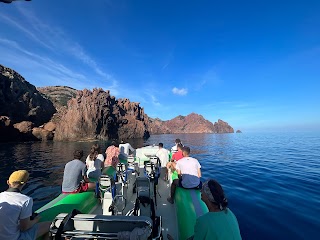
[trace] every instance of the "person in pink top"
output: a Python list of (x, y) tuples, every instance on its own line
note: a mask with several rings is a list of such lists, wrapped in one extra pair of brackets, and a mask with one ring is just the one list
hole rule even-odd
[(106, 159), (104, 163), (105, 168), (106, 167), (111, 166), (115, 168), (116, 170), (117, 165), (119, 162), (119, 157), (120, 151), (118, 145), (115, 141), (112, 141), (111, 145), (106, 149)]

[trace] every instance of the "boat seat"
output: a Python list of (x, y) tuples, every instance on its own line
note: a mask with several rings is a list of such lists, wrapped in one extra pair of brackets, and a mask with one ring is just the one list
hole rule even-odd
[(112, 186), (112, 181), (110, 177), (111, 176), (105, 175), (101, 175), (100, 177), (99, 184), (100, 190), (106, 191), (107, 190)]
[[(150, 217), (142, 216), (108, 216), (104, 215), (84, 214), (78, 214), (68, 220), (70, 221), (64, 226), (63, 233), (67, 236), (75, 236), (75, 240), (77, 235), (81, 237), (80, 235), (96, 236), (100, 236), (107, 237), (105, 239), (117, 239), (116, 237), (119, 232), (132, 232), (136, 228), (143, 228), (147, 230), (150, 236), (152, 232), (153, 223)], [(50, 231), (54, 236), (57, 231), (63, 219), (68, 215), (63, 213), (58, 215), (54, 220), (50, 230)]]

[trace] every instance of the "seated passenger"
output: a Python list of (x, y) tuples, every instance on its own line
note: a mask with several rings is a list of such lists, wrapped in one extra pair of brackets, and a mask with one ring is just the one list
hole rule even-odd
[(176, 139), (175, 141), (175, 145), (171, 148), (171, 152), (174, 153), (178, 151), (177, 145), (180, 143), (181, 144), (182, 144), (180, 139)]
[[(201, 191), (201, 198), (208, 208), (209, 212), (197, 218), (196, 223), (194, 229), (194, 235), (186, 240), (242, 240), (239, 227), (236, 217), (231, 210), (227, 208), (228, 202), (224, 194), (224, 192), (220, 184), (215, 180), (207, 180), (203, 185)], [(174, 240), (172, 236), (168, 234), (167, 237), (170, 240)]]
[(120, 154), (121, 154), (126, 158), (136, 150), (129, 144), (131, 143), (124, 143), (123, 139), (121, 142), (121, 144), (119, 144), (119, 146)]
[(197, 159), (193, 158), (189, 156), (190, 152), (190, 148), (185, 146), (182, 150), (183, 154), (184, 157), (177, 162), (176, 167), (179, 177), (179, 179), (176, 179), (172, 182), (171, 187), (171, 195), (172, 196), (167, 199), (170, 203), (174, 204), (174, 198), (176, 187), (191, 188), (201, 187), (200, 176), (201, 178), (201, 169), (200, 171), (201, 166)]
[(196, 224), (194, 228), (194, 240), (240, 240), (241, 238), (240, 231), (237, 219), (231, 210), (227, 208), (228, 202), (224, 194), (224, 192), (220, 184), (215, 180), (207, 180), (203, 185), (201, 191), (201, 198), (203, 202), (207, 205), (209, 212), (201, 216), (197, 219)]
[(112, 141), (111, 145), (106, 149), (106, 159), (104, 163), (104, 166), (107, 167), (112, 166), (115, 170), (119, 161), (119, 155), (120, 153), (118, 145), (116, 141)]
[(95, 187), (95, 183), (90, 183), (86, 175), (86, 165), (80, 160), (83, 156), (83, 151), (81, 150), (75, 150), (74, 153), (74, 160), (73, 160), (69, 162), (65, 165), (63, 178), (62, 187), (62, 193), (78, 193), (87, 191), (89, 189), (94, 189)]
[(87, 172), (86, 174), (88, 178), (99, 179), (101, 175), (101, 168), (103, 168), (104, 164), (104, 157), (101, 153), (101, 150), (99, 145), (98, 144), (94, 144), (91, 148), (90, 153), (88, 156), (86, 160)]
[(175, 171), (176, 162), (181, 159), (183, 158), (183, 154), (182, 151), (183, 145), (180, 143), (177, 145), (178, 151), (172, 155), (171, 162), (168, 162), (166, 166), (167, 167), (167, 171), (169, 171), (171, 169), (172, 172)]
[(159, 146), (159, 150), (156, 153), (156, 158), (157, 156), (159, 160), (161, 165), (161, 175), (166, 175), (166, 177), (167, 179), (167, 175), (166, 166), (169, 160), (169, 151), (167, 149), (163, 148), (163, 143), (159, 143), (158, 146)]
[(32, 218), (33, 199), (21, 193), (22, 188), (26, 185), (29, 177), (29, 173), (25, 170), (18, 170), (11, 174), (7, 183), (9, 186), (8, 190), (0, 193), (0, 239), (21, 240), (27, 239), (29, 240), (33, 240), (44, 235), (49, 232), (49, 229), (51, 222), (44, 222), (38, 223), (41, 217), (38, 215)]

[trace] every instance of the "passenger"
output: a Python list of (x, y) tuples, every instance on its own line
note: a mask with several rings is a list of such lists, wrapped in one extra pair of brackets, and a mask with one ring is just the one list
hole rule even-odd
[(86, 165), (80, 160), (83, 156), (83, 151), (81, 150), (75, 150), (73, 156), (74, 154), (74, 160), (73, 160), (69, 162), (65, 165), (63, 178), (62, 187), (62, 193), (76, 193), (85, 192), (90, 189), (94, 189), (95, 187), (95, 183), (90, 183), (86, 175)]
[(156, 153), (156, 158), (157, 156), (160, 161), (161, 167), (161, 174), (162, 176), (165, 175), (165, 180), (167, 179), (167, 175), (166, 166), (169, 161), (169, 151), (167, 149), (163, 148), (163, 143), (159, 143), (158, 145), (159, 149)]
[(181, 144), (182, 144), (180, 139), (176, 139), (175, 141), (175, 145), (171, 148), (171, 152), (174, 153), (178, 151), (177, 145), (180, 143)]
[(131, 143), (124, 143), (124, 142), (122, 139), (121, 144), (119, 144), (119, 146), (120, 154), (121, 154), (126, 158), (132, 154), (135, 150), (130, 144)]
[(180, 142), (177, 146), (178, 151), (172, 155), (171, 162), (168, 162), (166, 168), (167, 166), (167, 170), (168, 172), (171, 168), (172, 173), (174, 170), (175, 172), (176, 162), (184, 157), (183, 156), (182, 150), (183, 146)]
[(207, 205), (209, 212), (201, 216), (197, 219), (196, 224), (194, 230), (194, 240), (210, 240), (214, 239), (221, 240), (240, 240), (241, 238), (240, 231), (237, 219), (231, 210), (227, 208), (228, 202), (224, 194), (224, 192), (220, 184), (215, 180), (207, 180), (203, 185), (201, 191), (201, 198), (203, 202)]
[(98, 144), (94, 144), (91, 148), (90, 153), (87, 158), (86, 160), (87, 172), (86, 174), (88, 178), (99, 179), (101, 175), (101, 168), (105, 167), (104, 166), (104, 157), (101, 153), (101, 150), (99, 145)]
[(111, 145), (106, 149), (106, 159), (104, 165), (106, 167), (112, 166), (112, 167), (116, 169), (117, 165), (119, 162), (119, 155), (120, 153), (118, 145), (116, 141), (112, 141)]
[(167, 198), (167, 201), (173, 204), (174, 202), (174, 198), (176, 187), (191, 188), (201, 187), (200, 176), (201, 178), (201, 169), (200, 171), (201, 166), (197, 159), (193, 158), (189, 156), (190, 152), (190, 148), (185, 146), (182, 150), (183, 154), (184, 157), (177, 162), (176, 167), (179, 177), (179, 179), (176, 179), (172, 182), (171, 187), (171, 197)]
[[(44, 235), (49, 232), (49, 229), (51, 222), (44, 222), (38, 223), (40, 219), (40, 215), (32, 217), (33, 200), (31, 197), (24, 195), (21, 191), (26, 184), (29, 177), (29, 173), (25, 170), (18, 170), (11, 174), (7, 183), (9, 186), (8, 190), (0, 193), (0, 239), (21, 240), (33, 240)], [(47, 238), (50, 236), (44, 236)]]
[[(224, 192), (220, 184), (215, 180), (207, 180), (203, 185), (201, 191), (201, 198), (208, 208), (209, 212), (197, 218), (196, 223), (194, 229), (194, 235), (186, 240), (242, 240), (239, 227), (236, 217), (231, 210), (227, 208), (228, 202), (224, 194)], [(170, 240), (174, 240), (172, 236), (168, 234), (167, 237)]]

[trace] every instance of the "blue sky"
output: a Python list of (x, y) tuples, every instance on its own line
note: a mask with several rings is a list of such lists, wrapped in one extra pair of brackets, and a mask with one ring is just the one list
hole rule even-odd
[(283, 131), (320, 129), (320, 1), (187, 1), (97, 0), (93, 1), (75, 0), (33, 0), (29, 2), (17, 2), (10, 4), (0, 4), (0, 63), (17, 71), (36, 87), (45, 86), (64, 85), (79, 89), (99, 87), (109, 91), (118, 98), (126, 97), (135, 102), (139, 102), (149, 116), (167, 120), (179, 115), (185, 115), (195, 112), (214, 122), (221, 118), (236, 129), (247, 131)]

